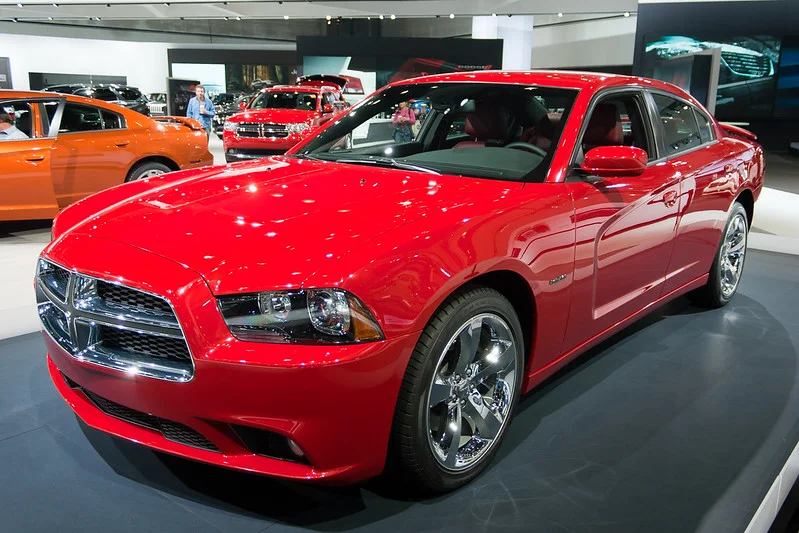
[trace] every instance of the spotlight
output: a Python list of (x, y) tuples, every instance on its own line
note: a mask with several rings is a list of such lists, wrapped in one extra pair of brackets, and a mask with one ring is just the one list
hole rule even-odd
[(229, 17), (225, 16), (224, 18), (223, 16), (223, 20), (228, 21), (229, 19)]
[(284, 20), (289, 20), (290, 16), (289, 18), (289, 15), (284, 15)]
[(330, 21), (332, 17), (329, 15), (328, 15), (324, 18), (326, 18), (326, 20)]
[(327, 20), (327, 25), (331, 25), (332, 23), (332, 21), (331, 20)]
[(170, 5), (170, 3), (166, 2), (165, 1), (163, 5), (169, 7)]
[(455, 15), (451, 13), (449, 16), (450, 19), (454, 19), (455, 17)]
[(393, 13), (390, 17), (391, 20), (395, 20), (396, 19), (396, 15), (394, 14)]
[(627, 12), (624, 12), (624, 17), (630, 17), (630, 15), (631, 15), (629, 11), (625, 11)]
[(382, 20), (384, 19), (384, 15), (380, 14), (382, 15), (379, 15), (379, 19)]
[(13, 18), (10, 20), (14, 23), (17, 23), (18, 21), (18, 19), (17, 18)]
[(54, 20), (52, 16), (48, 16), (48, 20), (50, 21)]
[(243, 19), (239, 16), (238, 16), (234, 18), (238, 21), (240, 21)]
[(562, 17), (565, 15), (562, 12), (558, 12), (557, 15), (558, 17)]
[(58, 4), (57, 3), (53, 3), (52, 6), (57, 8), (58, 6)]
[(493, 17), (497, 17), (497, 14), (496, 13), (492, 13), (491, 16)]
[(17, 7), (21, 8), (24, 7), (22, 3), (17, 3)]

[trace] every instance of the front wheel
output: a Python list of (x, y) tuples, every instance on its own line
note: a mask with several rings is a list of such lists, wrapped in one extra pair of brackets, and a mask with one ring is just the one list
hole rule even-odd
[(696, 303), (708, 307), (718, 308), (726, 305), (732, 298), (737, 291), (743, 271), (746, 255), (749, 225), (746, 210), (740, 203), (735, 202), (728, 217), (716, 255), (709, 274), (709, 278), (706, 285), (690, 293), (689, 298)]
[(510, 302), (497, 291), (482, 287), (462, 289), (448, 299), (436, 313), (422, 334), (407, 368), (395, 411), (389, 468), (423, 492), (442, 492), (455, 489), (469, 482), (487, 467), (498, 449), (519, 399), (523, 370), (523, 343), (520, 323)]

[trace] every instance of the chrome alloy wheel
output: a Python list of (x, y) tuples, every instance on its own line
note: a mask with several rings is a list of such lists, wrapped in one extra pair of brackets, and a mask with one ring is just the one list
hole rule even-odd
[(447, 344), (437, 363), (427, 400), (426, 430), (430, 447), (439, 465), (450, 471), (459, 471), (469, 468), (485, 456), (496, 443), (509, 418), (516, 387), (517, 357), (517, 345), (507, 321), (495, 314), (487, 313), (475, 316), (461, 326)]
[(720, 279), (722, 296), (726, 299), (731, 297), (736, 290), (742, 273), (746, 250), (747, 238), (747, 223), (743, 214), (737, 213), (728, 225), (721, 251), (720, 260)]
[(162, 170), (160, 169), (152, 169), (143, 173), (138, 179), (143, 179), (158, 176), (166, 173)]

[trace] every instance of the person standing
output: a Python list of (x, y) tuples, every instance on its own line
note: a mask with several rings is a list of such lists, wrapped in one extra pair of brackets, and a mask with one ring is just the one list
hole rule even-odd
[(393, 138), (396, 143), (400, 143), (411, 142), (413, 139), (413, 132), (412, 127), (416, 122), (416, 116), (412, 109), (408, 106), (408, 102), (404, 101), (399, 103), (399, 108), (395, 113), (392, 119), (392, 122), (395, 128)]
[(202, 126), (206, 133), (207, 139), (209, 139), (212, 126), (212, 118), (215, 114), (215, 108), (210, 98), (206, 98), (205, 89), (202, 85), (195, 86), (195, 96), (190, 99), (187, 109), (187, 117), (197, 120)]

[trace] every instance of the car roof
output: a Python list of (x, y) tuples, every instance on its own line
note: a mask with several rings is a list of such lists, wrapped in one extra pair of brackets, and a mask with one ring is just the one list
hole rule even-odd
[(681, 89), (673, 85), (657, 80), (640, 77), (594, 72), (552, 70), (517, 71), (484, 70), (486, 71), (463, 72), (431, 75), (394, 82), (393, 86), (424, 83), (463, 82), (488, 83), (524, 84), (577, 89), (591, 89), (596, 90), (608, 86), (629, 85), (653, 87), (682, 95), (688, 94)]

